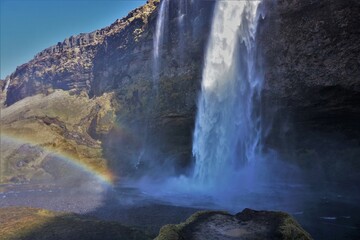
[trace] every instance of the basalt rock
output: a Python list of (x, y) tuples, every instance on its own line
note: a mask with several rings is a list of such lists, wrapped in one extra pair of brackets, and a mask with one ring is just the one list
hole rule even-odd
[(236, 215), (232, 215), (225, 212), (200, 212), (196, 213), (186, 220), (186, 222), (176, 225), (167, 225), (162, 228), (156, 240), (190, 240), (194, 239), (198, 240), (215, 239), (221, 239), (225, 240), (229, 239), (245, 239), (250, 240), (261, 239), (286, 240), (284, 239), (309, 240), (313, 238), (288, 214), (280, 212), (256, 211), (250, 209), (246, 209)]
[[(203, 57), (210, 25), (213, 3), (206, 2), (195, 2), (190, 9), (190, 1), (185, 1), (189, 9), (183, 18), (184, 30), (179, 29), (179, 3), (175, 1), (170, 1), (164, 34), (164, 43), (160, 48), (159, 72), (154, 74), (153, 45), (158, 9), (149, 17), (147, 25), (143, 27), (141, 37), (137, 38), (132, 37), (130, 32), (122, 31), (105, 39), (105, 44), (99, 49), (94, 61), (94, 80), (91, 93), (96, 96), (108, 91), (114, 91), (119, 107), (118, 125), (129, 131), (132, 137), (128, 135), (124, 138), (114, 132), (114, 136), (110, 136), (111, 142), (105, 152), (109, 158), (127, 159), (130, 168), (125, 173), (129, 170), (146, 170), (150, 168), (161, 168), (165, 165), (174, 166), (182, 171), (191, 164), (191, 141), (196, 109), (197, 94), (200, 86)], [(120, 143), (128, 143), (126, 148), (120, 149), (116, 147)], [(142, 22), (134, 23), (137, 29), (141, 28)]]
[(297, 1), (279, 0), (274, 4), (268, 4), (265, 19), (261, 21), (259, 32), (259, 44), (262, 51), (266, 68), (264, 93), (267, 98), (277, 101), (294, 110), (296, 116), (300, 121), (313, 120), (321, 120), (328, 116), (343, 118), (354, 117), (353, 121), (359, 117), (360, 110), (357, 105), (360, 98), (360, 30), (359, 26), (360, 20), (360, 2), (352, 0), (346, 2), (334, 0), (315, 0)]
[(104, 157), (99, 137), (107, 133), (113, 128), (116, 117), (112, 102), (112, 94), (105, 94), (98, 98), (90, 99), (86, 95), (78, 96), (62, 90), (57, 90), (47, 96), (39, 94), (34, 96), (25, 98), (6, 108), (1, 110), (0, 124), (1, 137), (0, 160), (1, 164), (0, 175), (0, 182), (11, 182), (22, 183), (30, 182), (41, 183), (60, 182), (65, 184), (77, 182), (78, 184), (89, 179), (86, 172), (82, 171), (80, 165), (105, 176), (109, 176), (108, 164)]
[(260, 20), (258, 38), (265, 68), (265, 82), (263, 92), (264, 104), (267, 120), (273, 124), (267, 140), (268, 146), (277, 149), (286, 159), (311, 171), (313, 176), (308, 177), (318, 183), (322, 179), (329, 181), (342, 179), (345, 183), (360, 179), (358, 164), (360, 141), (360, 110), (359, 106), (360, 94), (360, 2), (352, 0), (348, 1), (328, 0), (280, 0), (265, 2), (265, 19)]

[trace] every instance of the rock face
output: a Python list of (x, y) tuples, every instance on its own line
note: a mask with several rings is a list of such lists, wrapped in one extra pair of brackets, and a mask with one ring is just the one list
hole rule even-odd
[[(179, 169), (183, 169), (191, 165), (191, 142), (196, 109), (197, 95), (201, 79), (201, 70), (204, 51), (209, 30), (213, 3), (198, 1), (190, 8), (190, 1), (185, 1), (189, 9), (183, 19), (185, 27), (182, 32), (179, 28), (179, 2), (170, 0), (164, 35), (164, 43), (160, 48), (160, 70), (158, 76), (154, 79), (153, 41), (158, 13), (158, 7), (148, 20), (148, 24), (143, 27), (141, 37), (137, 38), (129, 37), (131, 32), (123, 31), (105, 39), (105, 43), (99, 50), (94, 60), (94, 79), (91, 94), (97, 96), (109, 91), (114, 91), (119, 108), (118, 124), (137, 137), (130, 140), (119, 137), (114, 133), (114, 137), (110, 136), (111, 142), (108, 146), (106, 153), (109, 158), (118, 158), (125, 159), (131, 164), (130, 169), (137, 165), (137, 170), (141, 169), (145, 170), (155, 168), (161, 169), (165, 164), (169, 167), (174, 166)], [(116, 147), (121, 143), (125, 143), (127, 147), (122, 149)], [(186, 48), (181, 47), (185, 42)]]
[(245, 239), (249, 240), (256, 239), (272, 239), (277, 240), (284, 239), (297, 239), (308, 240), (312, 239), (310, 235), (288, 214), (279, 212), (256, 211), (249, 209), (245, 209), (244, 211), (235, 215), (231, 215), (225, 212), (198, 212), (191, 216), (186, 222), (176, 225), (167, 225), (162, 228), (156, 240), (181, 240), (185, 239), (190, 240), (194, 239), (198, 240), (217, 239)]
[(360, 2), (351, 0), (346, 2), (334, 0), (299, 0), (266, 1), (266, 18), (261, 21), (259, 31), (259, 45), (263, 52), (265, 71), (264, 101), (266, 109), (273, 112), (268, 113), (274, 124), (268, 140), (268, 144), (282, 153), (284, 157), (314, 172), (313, 177), (318, 181), (322, 178), (327, 180), (340, 179), (353, 181), (360, 178), (358, 171), (352, 171), (353, 168), (359, 169), (358, 163), (360, 143), (360, 109), (358, 105), (360, 98)]
[(6, 84), (5, 80), (0, 80), (0, 105), (2, 108), (3, 103), (5, 100), (6, 96), (4, 94), (4, 89)]
[(360, 9), (360, 3), (356, 1), (343, 2), (334, 0), (328, 1), (319, 0), (293, 1), (279, 0), (276, 5), (268, 4), (267, 17), (262, 22), (260, 29), (259, 40), (260, 48), (263, 49), (264, 62), (266, 66), (266, 82), (264, 91), (266, 97), (279, 101), (287, 107), (294, 109), (295, 116), (302, 121), (313, 120), (321, 120), (326, 117), (337, 117), (348, 120), (357, 120), (360, 109), (356, 106), (360, 96), (360, 41), (359, 37), (360, 31), (359, 25)]
[(128, 14), (125, 18), (118, 20), (111, 25), (102, 29), (86, 34), (82, 34), (70, 37), (54, 46), (48, 48), (39, 53), (29, 62), (18, 67), (10, 77), (11, 84), (9, 88), (9, 94), (6, 100), (6, 104), (10, 105), (22, 98), (40, 93), (45, 93), (50, 90), (55, 89), (71, 90), (79, 92), (84, 91), (89, 92), (93, 78), (93, 70), (94, 58), (97, 52), (99, 46), (103, 44), (105, 38), (122, 31), (130, 31), (133, 38), (138, 37), (141, 33), (141, 29), (135, 29), (134, 27), (139, 25), (138, 23), (146, 24), (148, 18), (150, 14), (154, 9), (156, 0), (151, 0), (144, 6), (134, 10)]
[[(117, 169), (122, 169), (121, 174), (127, 174), (132, 171), (162, 166), (161, 164), (175, 165), (183, 169), (189, 166), (191, 162), (191, 147), (192, 131), (196, 110), (196, 101), (201, 75), (202, 60), (210, 25), (213, 3), (199, 1), (192, 4), (190, 9), (190, 1), (185, 1), (188, 9), (183, 19), (184, 29), (180, 30), (178, 26), (180, 19), (178, 1), (170, 1), (169, 13), (166, 22), (166, 29), (164, 39), (164, 45), (160, 47), (160, 69), (156, 94), (153, 73), (153, 37), (155, 32), (159, 1), (148, 1), (146, 5), (132, 12), (125, 18), (116, 22), (111, 26), (90, 34), (75, 36), (38, 54), (32, 61), (19, 67), (10, 77), (11, 82), (5, 104), (10, 105), (27, 96), (31, 96), (40, 93), (47, 93), (57, 89), (68, 90), (75, 93), (86, 92), (92, 97), (101, 95), (107, 92), (113, 92), (116, 104), (117, 126), (108, 137), (104, 138), (104, 153), (106, 158), (114, 160), (111, 167)], [(186, 43), (186, 49), (179, 48)], [(162, 159), (155, 163), (152, 159)], [(125, 146), (119, 149), (118, 145)]]
[(80, 167), (74, 167), (72, 163), (94, 170), (100, 174), (109, 175), (106, 161), (103, 156), (101, 143), (97, 137), (107, 133), (113, 127), (116, 116), (111, 101), (113, 95), (107, 94), (91, 100), (85, 95), (71, 95), (67, 92), (58, 90), (47, 96), (39, 94), (17, 102), (10, 107), (1, 110), (1, 140), (0, 159), (1, 164), (0, 175), (0, 182), (34, 182), (65, 181), (71, 182), (71, 178), (76, 178), (80, 183), (82, 171), (76, 170)]
[[(107, 134), (91, 135), (102, 140), (103, 157), (109, 160), (109, 166), (124, 175), (156, 168), (162, 169), (174, 167), (174, 171), (169, 170), (166, 174), (184, 173), (192, 163), (191, 149), (193, 129), (204, 54), (210, 29), (214, 1), (170, 1), (168, 15), (165, 21), (164, 44), (160, 46), (159, 71), (154, 80), (153, 41), (159, 9), (159, 0), (149, 0), (145, 5), (131, 12), (128, 16), (101, 30), (72, 37), (40, 53), (30, 62), (19, 67), (11, 76), (5, 103), (8, 107), (21, 99), (41, 93), (47, 94), (58, 88), (78, 94), (83, 92), (91, 97), (99, 97), (106, 93), (111, 93), (115, 118), (112, 130)], [(359, 2), (355, 0), (343, 2), (336, 0), (263, 0), (266, 17), (259, 23), (258, 39), (265, 67), (265, 84), (263, 92), (265, 116), (272, 125), (270, 133), (266, 138), (266, 145), (277, 150), (286, 159), (318, 173), (319, 166), (325, 166), (324, 174), (330, 179), (343, 175), (348, 180), (360, 179), (359, 172), (355, 170), (353, 174), (344, 174), (349, 169), (360, 169), (357, 159), (360, 155), (360, 128), (358, 123), (360, 119), (360, 109), (358, 105), (360, 98), (360, 73)], [(181, 2), (186, 3), (188, 9), (181, 15)], [(94, 120), (91, 129), (97, 128)]]

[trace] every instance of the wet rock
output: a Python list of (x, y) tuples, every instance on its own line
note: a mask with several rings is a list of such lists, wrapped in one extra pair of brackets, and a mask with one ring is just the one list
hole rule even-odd
[(330, 114), (331, 112), (350, 111), (360, 112), (355, 102), (359, 100), (360, 90), (360, 67), (360, 40), (358, 36), (360, 32), (360, 2), (353, 0), (345, 2), (333, 0), (312, 0), (300, 1), (278, 0), (275, 5), (272, 0), (265, 2), (265, 19), (261, 21), (258, 38), (260, 47), (263, 53), (265, 68), (265, 83), (264, 92), (265, 96), (271, 99), (281, 101), (288, 107), (300, 110), (310, 109), (305, 115), (297, 114), (296, 116), (304, 120), (314, 117), (320, 117), (315, 115)]
[(263, 105), (265, 122), (271, 123), (270, 130), (266, 143), (269, 148), (276, 149), (283, 158), (309, 171), (310, 175), (307, 179), (319, 179), (319, 172), (327, 182), (341, 181), (346, 188), (346, 182), (360, 181), (358, 160), (360, 156), (356, 149), (360, 149), (360, 110), (359, 106), (360, 96), (360, 73), (359, 69), (360, 57), (360, 2), (355, 0), (346, 1), (328, 0), (279, 0), (277, 1), (265, 1), (265, 17), (259, 24), (258, 40), (265, 66), (265, 82), (263, 92)]
[(250, 209), (246, 209), (236, 215), (232, 215), (225, 212), (216, 212), (208, 211), (195, 213), (183, 223), (175, 225), (167, 225), (162, 228), (156, 240), (189, 240), (194, 239), (199, 240), (216, 239), (220, 239), (224, 240), (229, 239), (245, 239), (249, 240), (256, 239), (286, 239), (309, 240), (313, 238), (289, 215), (283, 212), (255, 211)]

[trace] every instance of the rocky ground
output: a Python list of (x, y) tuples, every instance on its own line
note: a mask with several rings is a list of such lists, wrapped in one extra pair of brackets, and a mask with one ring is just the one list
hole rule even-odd
[(231, 215), (225, 212), (200, 212), (192, 215), (200, 209), (176, 206), (144, 195), (135, 189), (125, 188), (120, 192), (109, 191), (105, 193), (65, 189), (57, 186), (45, 185), (2, 185), (0, 196), (0, 233), (3, 240), (18, 239), (26, 240), (31, 239), (112, 239), (147, 239), (154, 238), (159, 234), (157, 239), (272, 239), (311, 239), (309, 235), (297, 224), (295, 220), (285, 213), (267, 212), (258, 212), (247, 209), (236, 215)]
[(182, 207), (177, 207), (165, 202), (160, 201), (144, 195), (135, 189), (128, 188), (122, 189), (120, 193), (110, 189), (104, 189), (96, 191), (92, 188), (71, 188), (62, 186), (50, 185), (16, 184), (2, 185), (0, 192), (0, 211), (5, 208), (21, 206), (42, 209), (47, 209), (51, 211), (69, 212), (80, 215), (89, 217), (94, 216), (105, 221), (115, 221), (126, 226), (133, 226), (145, 232), (154, 237), (158, 234), (159, 230), (163, 225), (171, 223), (177, 223), (186, 220), (190, 215), (199, 210), (198, 208)]
[(152, 239), (141, 231), (122, 226), (121, 224), (115, 222), (101, 221), (94, 218), (86, 217), (71, 213), (59, 212), (55, 212), (43, 209), (24, 207), (14, 207), (10, 208), (0, 208), (0, 235), (2, 240), (44, 240), (48, 239), (69, 240), (73, 240), (102, 239), (106, 240), (119, 239)]
[[(87, 217), (71, 213), (49, 211), (44, 209), (25, 207), (0, 208), (0, 228), (1, 239), (6, 240), (10, 240), (15, 239), (19, 240), (66, 239), (78, 239), (83, 240), (94, 239), (152, 239), (150, 235), (134, 228), (124, 226), (119, 223), (115, 222), (101, 220), (91, 217)], [(246, 239), (250, 240), (255, 239), (291, 239), (308, 240), (313, 238), (300, 227), (295, 220), (285, 213), (275, 212), (259, 212), (247, 209), (242, 212), (234, 216), (224, 212), (198, 212), (193, 215), (183, 223), (176, 225), (167, 225), (162, 228), (159, 234), (155, 239), (160, 240), (196, 239), (200, 240), (205, 239)]]
[[(253, 213), (249, 210), (246, 214), (234, 215), (227, 214), (212, 218), (210, 214), (200, 218), (196, 217), (191, 218), (186, 224), (175, 225), (185, 221), (197, 211), (209, 209), (216, 210), (225, 208), (212, 203), (210, 197), (195, 199), (199, 196), (186, 196), (185, 200), (189, 205), (176, 203), (177, 198), (185, 196), (172, 196), (176, 199), (155, 197), (139, 189), (127, 187), (107, 188), (94, 190), (94, 184), (83, 188), (73, 188), (51, 185), (12, 184), (0, 186), (0, 212), (9, 207), (27, 207), (72, 213), (88, 218), (94, 217), (103, 221), (114, 221), (124, 226), (133, 227), (154, 238), (158, 235), (162, 226), (175, 223), (168, 230), (177, 231), (188, 225), (187, 235), (190, 229), (195, 234), (210, 233), (216, 236), (237, 234), (249, 232), (259, 234), (267, 234), (276, 226), (265, 222), (276, 223), (277, 216)], [(336, 240), (341, 239), (359, 239), (360, 209), (358, 205), (358, 199), (353, 199), (349, 196), (322, 194), (317, 194), (309, 192), (302, 192), (299, 188), (298, 199), (286, 200), (289, 193), (277, 193), (278, 197), (266, 197), (256, 194), (248, 199), (238, 198), (236, 207), (230, 210), (231, 213), (235, 213), (248, 206), (254, 209), (275, 209), (289, 212), (301, 225), (308, 232), (316, 239)], [(239, 221), (243, 223), (240, 230), (230, 230), (238, 228)], [(190, 204), (194, 200), (200, 203), (197, 205)], [(225, 232), (227, 228), (231, 232)], [(288, 205), (284, 204), (284, 200)]]
[(277, 212), (256, 211), (248, 209), (245, 210), (235, 215), (232, 215), (225, 212), (199, 212), (193, 215), (184, 223), (176, 225), (168, 225), (163, 227), (160, 231), (160, 233), (156, 240), (180, 240), (185, 239), (190, 240), (194, 239), (198, 240), (215, 239), (231, 240), (232, 239), (246, 240), (265, 239), (289, 239), (308, 240), (312, 239), (310, 235), (289, 215), (285, 213)]

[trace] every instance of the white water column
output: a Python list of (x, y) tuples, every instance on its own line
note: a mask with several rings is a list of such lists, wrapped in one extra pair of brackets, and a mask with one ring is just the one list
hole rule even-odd
[(196, 160), (193, 178), (203, 186), (215, 187), (221, 182), (225, 184), (230, 183), (234, 175), (240, 167), (255, 161), (260, 150), (261, 130), (261, 118), (258, 110), (260, 106), (260, 92), (262, 85), (261, 69), (258, 69), (255, 39), (257, 24), (259, 16), (257, 11), (260, 1), (249, 0), (229, 1), (218, 0), (215, 7), (211, 32), (204, 63), (202, 79), (201, 95), (198, 102), (198, 109), (193, 142), (193, 154)]
[(169, 8), (169, 0), (162, 0), (160, 3), (160, 8), (158, 12), (156, 26), (155, 33), (153, 39), (153, 79), (156, 87), (158, 79), (159, 78), (160, 62), (161, 47), (162, 47), (164, 40), (165, 24), (168, 18), (169, 12), (168, 14)]

